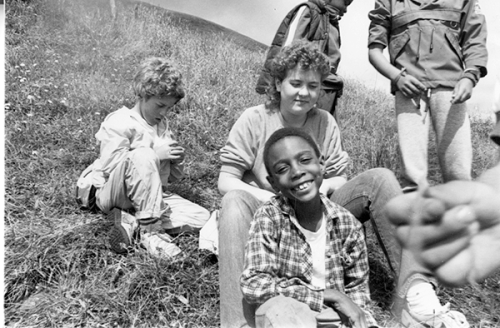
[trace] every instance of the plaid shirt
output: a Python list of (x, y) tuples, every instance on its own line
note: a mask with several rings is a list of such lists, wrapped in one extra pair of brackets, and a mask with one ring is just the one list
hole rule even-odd
[[(297, 300), (307, 304), (312, 310), (320, 312), (324, 306), (323, 301), (324, 290), (311, 284), (313, 267), (311, 249), (304, 236), (290, 219), (296, 215), (286, 198), (276, 195), (256, 212), (250, 228), (250, 235), (245, 254), (245, 267), (240, 280), (242, 292), (246, 300), (250, 303), (262, 304), (269, 299), (280, 294)], [(366, 246), (361, 223), (348, 211), (332, 202), (321, 194), (323, 211), (327, 224), (327, 247), (325, 257), (326, 274), (325, 279), (326, 288), (338, 290), (350, 297), (353, 302), (365, 310), (368, 326), (378, 326), (370, 313), (366, 311), (370, 301), (368, 281), (369, 270)]]

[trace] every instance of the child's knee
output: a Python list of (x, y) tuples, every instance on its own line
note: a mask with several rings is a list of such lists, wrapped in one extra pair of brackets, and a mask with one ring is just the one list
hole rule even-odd
[(128, 156), (134, 164), (134, 165), (139, 166), (151, 165), (158, 166), (160, 162), (158, 157), (155, 151), (151, 148), (141, 147), (143, 148), (137, 148), (130, 151)]

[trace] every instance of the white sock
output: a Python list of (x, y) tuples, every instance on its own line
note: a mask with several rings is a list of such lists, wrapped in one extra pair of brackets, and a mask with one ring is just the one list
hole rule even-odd
[(442, 307), (437, 296), (432, 284), (425, 282), (421, 282), (409, 288), (406, 297), (408, 304), (409, 308), (414, 312), (420, 314), (427, 314), (431, 315), (439, 311)]

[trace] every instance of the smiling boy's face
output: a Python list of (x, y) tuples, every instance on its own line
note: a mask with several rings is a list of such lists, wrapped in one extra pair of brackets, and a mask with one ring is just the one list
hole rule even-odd
[(300, 137), (296, 136), (288, 136), (274, 143), (269, 150), (268, 164), (271, 172), (268, 181), (275, 190), (280, 192), (293, 203), (307, 203), (319, 196), (319, 189), (322, 183), (323, 179), (322, 161), (317, 156), (313, 148), (307, 141)]

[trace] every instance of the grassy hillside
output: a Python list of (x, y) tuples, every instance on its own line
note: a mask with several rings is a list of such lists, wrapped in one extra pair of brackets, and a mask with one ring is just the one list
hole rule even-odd
[[(121, 106), (132, 106), (134, 101), (130, 85), (136, 65), (148, 56), (168, 56), (178, 63), (186, 82), (187, 96), (180, 105), (180, 112), (170, 117), (177, 138), (187, 151), (187, 177), (173, 186), (173, 191), (212, 210), (217, 209), (220, 199), (216, 186), (219, 164), (219, 152), (231, 127), (241, 110), (264, 101), (252, 90), (265, 55), (261, 45), (216, 26), (210, 29), (207, 22), (144, 5), (120, 5), (118, 18), (112, 21), (106, 0), (43, 0), (20, 1), (10, 0), (7, 5), (6, 19), (5, 190), (5, 324), (14, 327), (42, 326), (65, 327), (131, 327), (216, 327), (219, 322), (218, 266), (215, 258), (197, 249), (197, 239), (192, 236), (181, 236), (176, 239), (186, 255), (175, 262), (153, 259), (141, 250), (124, 258), (109, 251), (106, 234), (111, 226), (101, 215), (80, 211), (74, 200), (74, 186), (79, 173), (98, 156), (94, 135), (105, 115)], [(378, 165), (399, 170), (396, 139), (391, 98), (353, 81), (348, 81), (340, 105), (344, 145), (353, 159), (351, 176)], [(500, 303), (499, 275), (476, 287), (440, 291), (443, 298), (462, 310), (474, 327), (498, 327), (500, 318), (497, 308)], [(390, 280), (378, 253), (374, 250), (371, 255), (373, 296), (380, 324), (394, 325), (387, 311), (391, 293)], [(492, 164), (493, 147), (487, 140), (490, 124), (474, 122), (474, 175)], [(431, 172), (432, 181), (438, 182), (440, 178), (434, 163)]]

